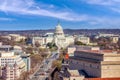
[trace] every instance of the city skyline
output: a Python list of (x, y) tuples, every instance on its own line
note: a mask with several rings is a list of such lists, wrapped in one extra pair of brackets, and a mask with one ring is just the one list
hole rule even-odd
[(54, 29), (54, 28), (57, 24), (58, 20), (60, 20), (60, 22), (63, 28), (66, 29), (120, 29), (120, 7), (120, 1), (116, 0), (76, 0), (18, 0), (0, 0), (0, 30), (30, 30), (49, 29)]

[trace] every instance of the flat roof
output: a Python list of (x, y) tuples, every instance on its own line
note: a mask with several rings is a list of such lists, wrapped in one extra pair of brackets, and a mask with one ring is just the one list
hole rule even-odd
[(13, 46), (10, 45), (1, 45), (0, 48), (9, 48)]
[(80, 50), (75, 52), (86, 52), (90, 53), (103, 54), (116, 54), (120, 53), (120, 52), (111, 50)]
[(86, 78), (83, 80), (120, 80), (120, 76), (119, 78)]
[(102, 61), (95, 59), (88, 58), (76, 57), (70, 57), (70, 59), (72, 59), (80, 61), (83, 60), (81, 61), (86, 61), (96, 63), (100, 63)]

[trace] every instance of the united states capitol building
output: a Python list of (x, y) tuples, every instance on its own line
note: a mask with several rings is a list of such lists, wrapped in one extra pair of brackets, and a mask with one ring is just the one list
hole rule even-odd
[(65, 36), (64, 32), (63, 31), (62, 26), (61, 26), (59, 22), (55, 28), (55, 32), (53, 33), (47, 33), (42, 37), (33, 37), (32, 42), (34, 46), (37, 41), (42, 47), (44, 47), (49, 43), (55, 43), (58, 48), (64, 48), (68, 46), (69, 46), (69, 45), (74, 43), (74, 37), (72, 36)]

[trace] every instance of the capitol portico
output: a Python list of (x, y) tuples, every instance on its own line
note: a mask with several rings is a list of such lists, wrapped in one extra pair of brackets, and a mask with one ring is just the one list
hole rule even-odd
[(74, 37), (72, 36), (65, 36), (64, 32), (61, 25), (60, 24), (59, 22), (55, 28), (55, 32), (53, 33), (46, 33), (44, 37), (33, 37), (33, 44), (35, 44), (35, 42), (40, 42), (38, 43), (42, 46), (45, 46), (49, 43), (55, 43), (56, 44), (58, 48), (64, 48), (68, 46), (73, 43), (74, 43)]

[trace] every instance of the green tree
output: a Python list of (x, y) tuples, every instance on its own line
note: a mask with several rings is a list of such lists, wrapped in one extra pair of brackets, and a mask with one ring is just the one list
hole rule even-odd
[(34, 50), (32, 46), (28, 46), (30, 47), (25, 48), (25, 52), (28, 53), (33, 54), (33, 50)]
[(54, 76), (53, 80), (61, 80), (60, 75), (59, 77), (59, 72), (57, 70), (54, 74)]
[(35, 55), (31, 55), (31, 64), (32, 62), (31, 67), (34, 68), (36, 64), (41, 63), (41, 62), (43, 59), (43, 57), (39, 54), (33, 54)]
[(77, 41), (73, 44), (78, 45), (87, 45), (85, 44), (80, 41)]
[(37, 42), (35, 42), (35, 46), (38, 47), (40, 46), (40, 44), (37, 40)]
[(62, 66), (62, 62), (59, 60), (55, 60), (54, 62), (53, 60), (52, 67), (57, 67), (58, 69), (59, 70), (60, 70)]
[(55, 43), (49, 43), (48, 42), (47, 47), (49, 47), (49, 49), (57, 49), (57, 47)]

